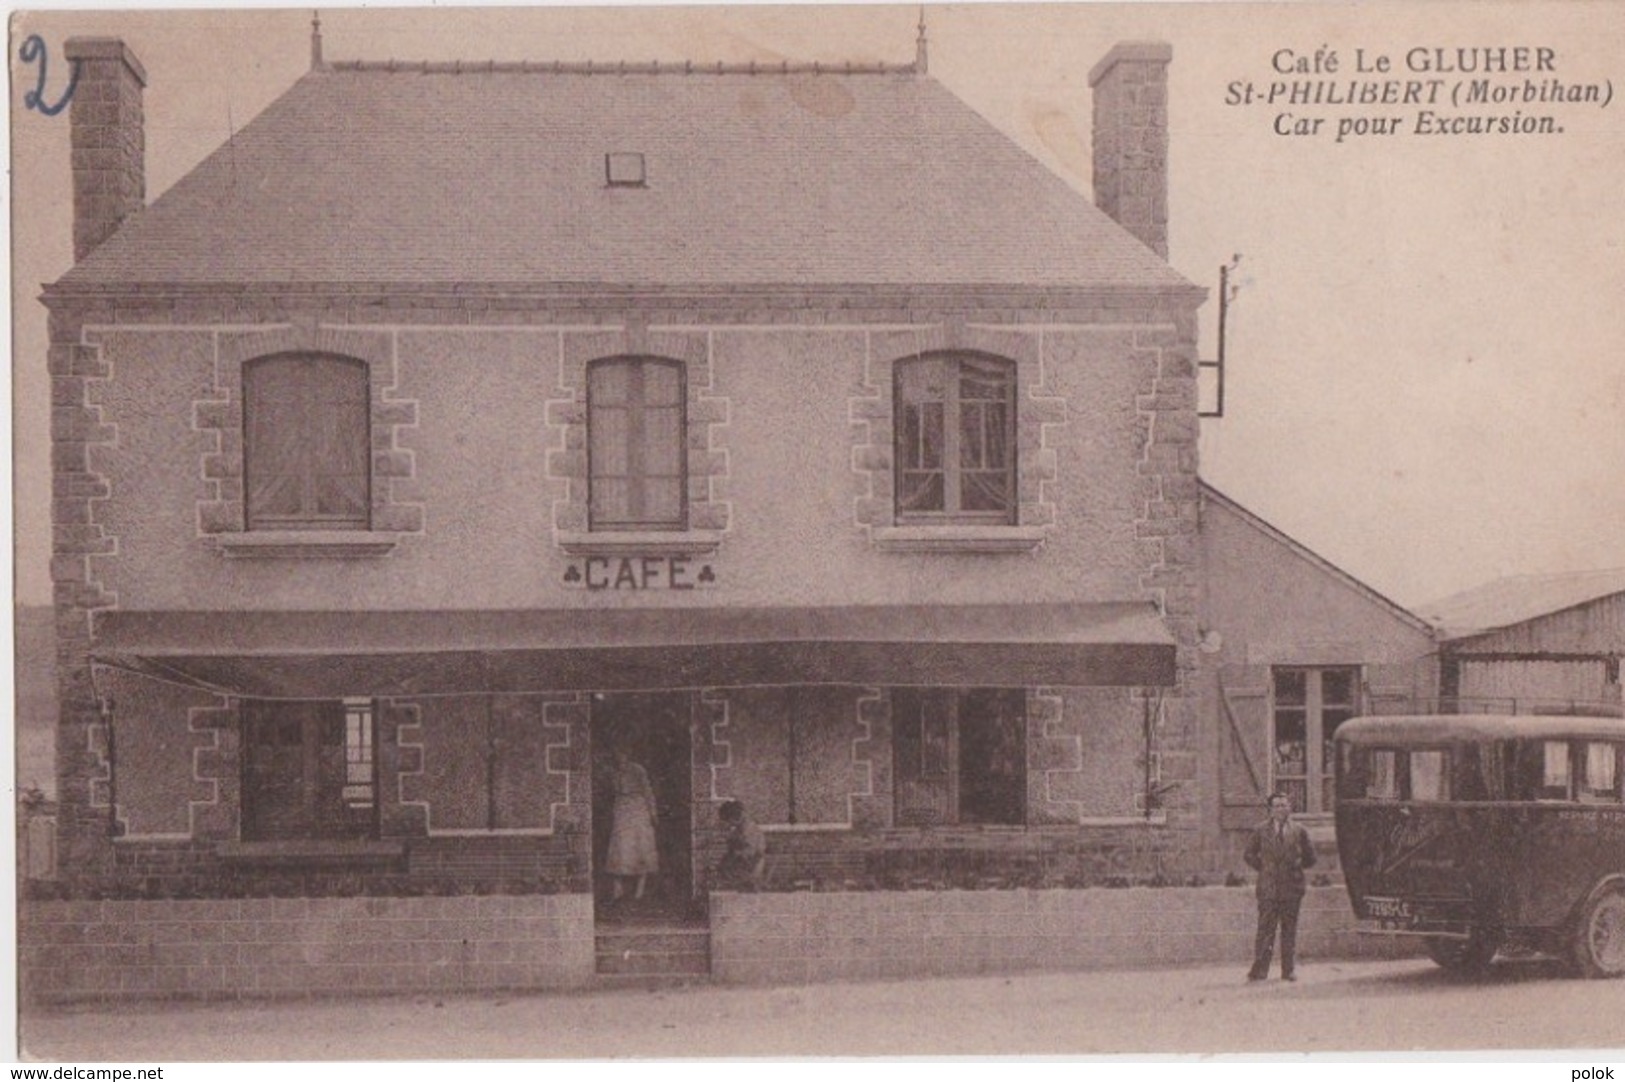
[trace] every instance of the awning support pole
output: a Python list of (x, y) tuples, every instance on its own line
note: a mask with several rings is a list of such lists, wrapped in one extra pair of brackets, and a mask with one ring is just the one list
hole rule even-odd
[(487, 823), (487, 830), (496, 830), (497, 813), (495, 787), (495, 774), (496, 766), (494, 720), (494, 696), (485, 694), (485, 747)]
[(793, 825), (797, 823), (796, 794), (796, 771), (798, 751), (797, 736), (797, 724), (801, 703), (801, 697), (797, 688), (791, 688), (786, 698), (787, 710), (787, 748), (789, 765), (787, 794), (788, 800), (788, 822)]
[(115, 778), (116, 774), (114, 723), (114, 701), (110, 697), (100, 700), (100, 711), (104, 729), (106, 744), (106, 758), (108, 766), (108, 836), (111, 841), (117, 838), (117, 808)]

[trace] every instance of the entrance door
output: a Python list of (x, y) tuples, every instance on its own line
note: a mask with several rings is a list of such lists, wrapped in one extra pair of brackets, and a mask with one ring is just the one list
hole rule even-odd
[[(613, 881), (604, 869), (615, 815), (615, 748), (622, 748), (647, 774), (655, 796), (658, 872), (648, 878), (642, 903), (627, 901), (616, 909), (623, 915), (679, 916), (687, 912), (692, 903), (692, 800), (690, 704), (688, 695), (665, 693), (595, 694), (592, 707), (593, 841), (596, 895), (601, 903), (613, 896)], [(623, 882), (629, 899), (634, 883)]]

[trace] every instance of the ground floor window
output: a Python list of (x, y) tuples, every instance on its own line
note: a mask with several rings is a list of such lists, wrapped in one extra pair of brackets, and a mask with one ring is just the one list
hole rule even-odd
[(273, 840), (366, 837), (376, 833), (376, 736), (372, 701), (360, 698), (317, 702), (246, 702), (243, 708), (244, 755), (242, 836), (246, 840)]
[(1360, 670), (1356, 667), (1277, 667), (1272, 674), (1272, 708), (1273, 788), (1288, 795), (1295, 811), (1313, 813), (1332, 811), (1335, 751), (1333, 737), (1337, 728), (1356, 713)]
[(1026, 813), (1026, 751), (1025, 694), (1020, 689), (895, 689), (892, 694), (894, 776), (896, 799), (896, 820), (899, 825), (1022, 824)]

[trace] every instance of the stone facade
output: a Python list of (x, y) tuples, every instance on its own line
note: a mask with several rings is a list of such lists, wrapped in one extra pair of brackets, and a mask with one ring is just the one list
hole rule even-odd
[[(390, 307), (400, 321), (382, 326), (366, 298), (249, 292), (55, 300), (59, 399), (57, 528), (59, 622), (80, 634), (63, 642), (63, 866), (111, 875), (110, 821), (122, 850), (234, 836), (242, 749), (226, 698), (186, 704), (173, 742), (130, 759), (136, 726), (117, 723), (138, 702), (87, 665), (92, 614), (105, 610), (295, 611), (343, 606), (386, 609), (815, 604), (1140, 599), (1157, 605), (1178, 640), (1178, 683), (1147, 700), (1122, 690), (1032, 689), (1028, 807), (1034, 825), (1147, 818), (1186, 830), (1195, 816), (1179, 785), (1148, 809), (1143, 782), (1189, 782), (1192, 715), (1185, 703), (1195, 639), (1194, 598), (1194, 295), (1136, 304), (1082, 295), (1043, 307), (992, 307), (988, 297), (845, 300), (839, 324), (803, 297), (643, 310), (647, 320), (547, 297), (495, 319), (474, 297), (424, 295)], [(593, 355), (641, 350), (687, 357), (702, 471), (690, 493), (716, 539), (719, 585), (694, 595), (589, 593), (566, 585), (581, 487), (567, 450), (582, 443), (580, 368)], [(958, 341), (1018, 363), (1023, 453), (1018, 550), (920, 551), (886, 544), (885, 521), (855, 522), (852, 510), (890, 486), (889, 402), (861, 435), (852, 420), (891, 380), (875, 375), (898, 357)], [(374, 516), (389, 544), (381, 559), (333, 559), (322, 553), (222, 551), (240, 517), (240, 365), (263, 350), (312, 349), (366, 359), (373, 367)], [(431, 734), (445, 701), (380, 702), (380, 836), (413, 840), (487, 825), (484, 812), (435, 811), (425, 777), (452, 778)], [(827, 815), (845, 831), (890, 828), (892, 794), (885, 689), (857, 687), (835, 755)], [(555, 867), (558, 883), (585, 881), (588, 710), (561, 702), (546, 709), (578, 715), (540, 754), (560, 773), (552, 808), (571, 808), (562, 833), (542, 822), (520, 867)], [(695, 741), (695, 867), (704, 867), (716, 801), (753, 792), (725, 748)], [(113, 704), (117, 785), (109, 796), (104, 702)], [(746, 725), (720, 688), (705, 694), (706, 708)], [(516, 465), (495, 486), (478, 482), (479, 462)], [(1153, 758), (1147, 762), (1142, 725), (1148, 708), (1156, 727)], [(161, 752), (178, 754), (162, 769), (131, 766)], [(785, 881), (818, 874), (786, 859)], [(794, 560), (794, 551), (827, 552), (838, 562)], [(492, 857), (492, 876), (507, 877), (513, 857)], [(412, 869), (441, 867), (409, 846)], [(804, 387), (850, 389), (817, 400)], [(813, 487), (785, 483), (791, 475), (821, 478)]]
[[(666, 765), (686, 806), (669, 816), (698, 892), (720, 852), (717, 805), (742, 798), (770, 831), (774, 884), (930, 877), (937, 865), (1007, 882), (1124, 849), (1126, 834), (1187, 855), (1198, 845), (1195, 687), (1197, 624), (1196, 310), (1205, 297), (1083, 206), (1085, 229), (1104, 230), (1103, 280), (1028, 267), (1016, 260), (1013, 285), (846, 283), (585, 287), (543, 282), (139, 282), (74, 272), (49, 289), (53, 389), (55, 580), (62, 712), (57, 736), (63, 869), (98, 892), (183, 897), (296, 885), (319, 892), (461, 884), (480, 890), (588, 891), (603, 830), (604, 689), (664, 691), (690, 761)], [(897, 688), (836, 672), (802, 687), (760, 686), (743, 672), (724, 688), (608, 673), (561, 688), (504, 689), (488, 681), (490, 657), (515, 647), (463, 639), (476, 617), (528, 612), (673, 616), (745, 609), (782, 611), (1012, 604), (1120, 607), (1141, 612), (1156, 642), (1108, 643), (1174, 656), (1171, 679), (1109, 664), (1073, 685), (997, 689), (1026, 716), (999, 825), (959, 823), (957, 807), (924, 826), (899, 821)], [(250, 825), (250, 702), (300, 697), (275, 686), (187, 681), (164, 658), (216, 646), (188, 641), (108, 657), (109, 613), (163, 627), (179, 614), (220, 616), (249, 644), (230, 657), (275, 684), (277, 658), (347, 648), (301, 641), (264, 652), (250, 640), (258, 623), (296, 626), (303, 613), (400, 618), (441, 629), (417, 660), (465, 652), (456, 680), (386, 693), (373, 685), (378, 645), (354, 645), (346, 690), (372, 726), (367, 836), (269, 841)], [(290, 353), (340, 358), (366, 371), (366, 528), (250, 530), (245, 499), (245, 365)], [(1013, 511), (1005, 523), (904, 521), (897, 509), (896, 365), (940, 353), (997, 359), (1013, 373)], [(588, 365), (633, 356), (683, 365), (685, 528), (645, 534), (594, 531), (589, 512)], [(118, 42), (81, 43), (89, 89), (75, 105), (76, 211), (83, 259), (140, 203), (140, 67)], [(1166, 133), (1159, 52), (1138, 47), (1114, 54), (1099, 93), (1125, 123), (1100, 145), (1119, 159), (1101, 204), (1146, 243), (1145, 221), (1165, 222), (1161, 152), (1126, 173)], [(652, 588), (634, 574), (588, 582), (588, 562), (653, 556), (703, 556), (693, 589)]]

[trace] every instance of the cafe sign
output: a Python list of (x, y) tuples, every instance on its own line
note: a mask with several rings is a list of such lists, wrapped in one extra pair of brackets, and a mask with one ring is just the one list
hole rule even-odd
[(563, 581), (566, 586), (594, 591), (638, 591), (691, 590), (715, 586), (716, 576), (710, 560), (685, 555), (590, 555), (571, 560), (564, 571)]

